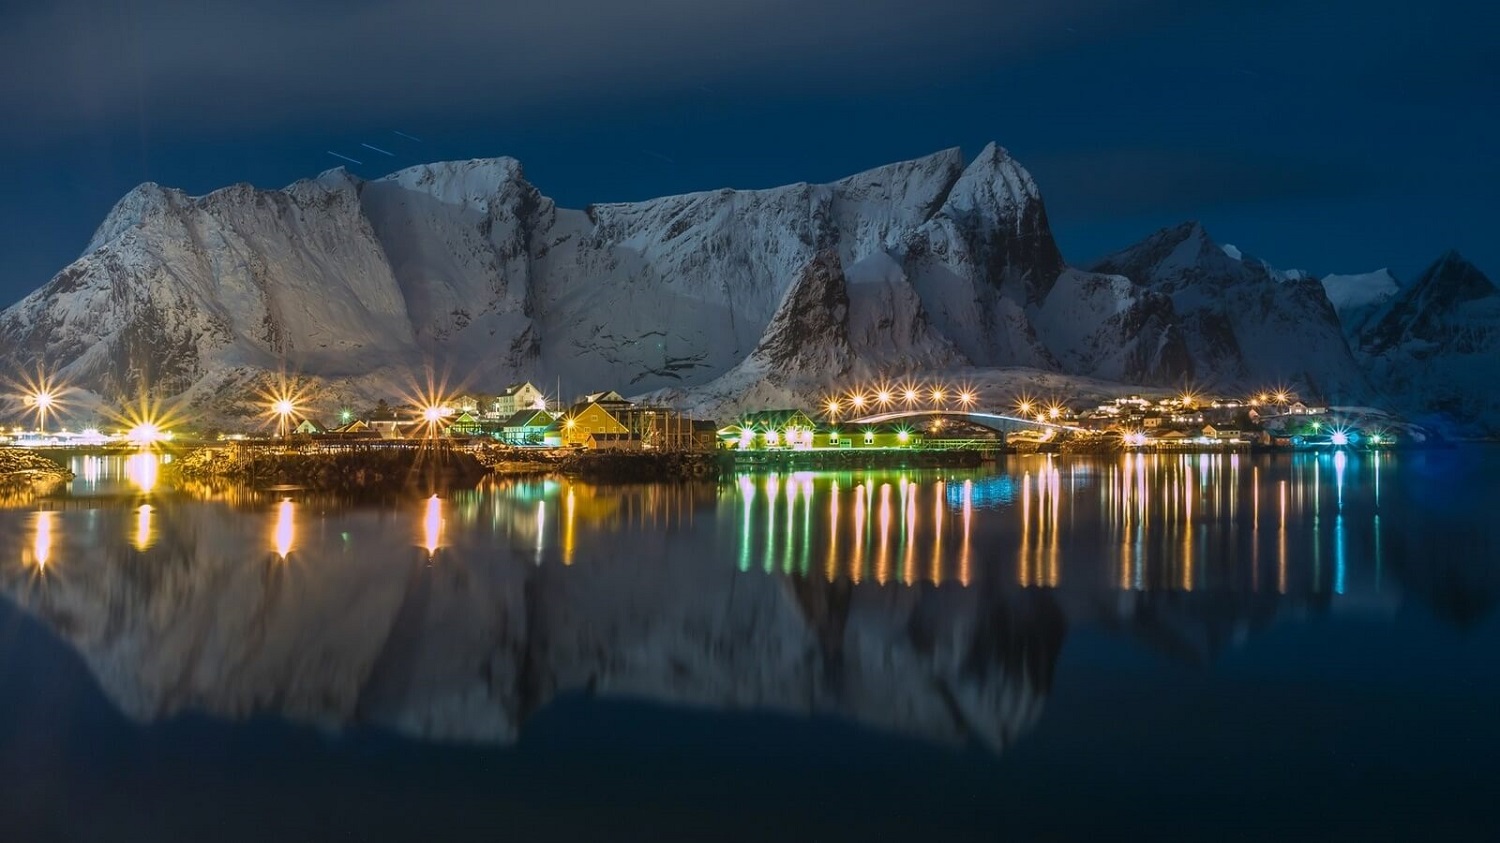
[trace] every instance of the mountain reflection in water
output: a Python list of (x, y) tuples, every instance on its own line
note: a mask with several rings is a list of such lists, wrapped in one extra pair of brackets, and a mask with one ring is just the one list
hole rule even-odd
[[(141, 721), (195, 709), (229, 719), (265, 712), (329, 726), (370, 723), (415, 737), (449, 741), (512, 742), (530, 715), (562, 693), (582, 692), (712, 708), (836, 714), (874, 727), (946, 742), (977, 741), (998, 752), (1037, 721), (1071, 625), (1094, 624), (1120, 630), (1173, 657), (1201, 661), (1287, 610), (1389, 613), (1411, 596), (1461, 627), (1479, 622), (1500, 599), (1494, 526), (1473, 513), (1495, 501), (1448, 496), (1425, 455), (1345, 454), (1269, 457), (1216, 454), (1093, 458), (1016, 457), (987, 472), (886, 471), (739, 475), (718, 483), (600, 487), (557, 479), (497, 480), (443, 497), (361, 506), (285, 491), (174, 489), (155, 456), (80, 459), (71, 492), (0, 512), (3, 592), (77, 649), (116, 706)], [(1429, 553), (1435, 529), (1446, 551)]]

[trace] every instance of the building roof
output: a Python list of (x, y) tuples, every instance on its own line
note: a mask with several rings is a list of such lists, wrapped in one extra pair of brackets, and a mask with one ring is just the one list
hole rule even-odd
[(738, 426), (743, 427), (753, 426), (763, 428), (783, 428), (793, 421), (813, 422), (811, 416), (803, 410), (795, 409), (777, 409), (751, 412), (743, 414), (738, 418)]
[(516, 412), (502, 422), (502, 426), (506, 428), (533, 427), (546, 427), (552, 424), (554, 420), (551, 414), (543, 410), (535, 409), (523, 409)]
[(540, 392), (539, 388), (529, 381), (511, 384), (504, 389), (500, 397), (509, 397), (516, 394), (526, 387), (530, 387), (532, 391)]
[(582, 404), (601, 403), (631, 403), (616, 391), (612, 390), (600, 391), (602, 392), (589, 393), (582, 396), (578, 403)]

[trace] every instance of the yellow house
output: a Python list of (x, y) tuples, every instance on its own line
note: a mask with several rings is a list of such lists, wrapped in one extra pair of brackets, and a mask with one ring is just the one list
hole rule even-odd
[(620, 420), (603, 405), (599, 403), (588, 403), (573, 406), (563, 419), (561, 442), (564, 447), (582, 447), (587, 445), (591, 434), (626, 434), (631, 432)]

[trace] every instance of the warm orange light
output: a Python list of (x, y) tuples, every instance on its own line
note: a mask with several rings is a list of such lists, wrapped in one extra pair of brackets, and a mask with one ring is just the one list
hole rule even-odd
[(53, 511), (38, 511), (35, 516), (35, 532), (32, 551), (35, 563), (39, 571), (44, 571), (50, 557), (52, 542), (52, 520), (54, 515)]
[(960, 392), (958, 395), (958, 400), (960, 404), (966, 408), (971, 406), (976, 401), (976, 397), (973, 392), (965, 390)]
[(857, 409), (863, 409), (866, 403), (866, 399), (864, 395), (856, 392), (851, 398), (851, 404)]
[(903, 391), (903, 399), (909, 404), (914, 403), (918, 397), (917, 391), (914, 388), (908, 387)]
[(826, 408), (829, 415), (837, 414), (840, 408), (840, 402), (837, 400), (831, 399), (826, 402)]
[(934, 387), (931, 392), (931, 400), (935, 403), (940, 403), (944, 397), (944, 392), (942, 388)]
[(876, 393), (876, 401), (882, 406), (889, 406), (892, 397), (890, 391), (882, 389)]
[(442, 515), (442, 501), (437, 495), (433, 495), (427, 502), (423, 521), (424, 535), (424, 546), (429, 557), (433, 556), (441, 546), (442, 530), (444, 523)]
[(294, 516), (293, 503), (290, 499), (283, 499), (278, 505), (277, 516), (274, 529), (274, 540), (277, 556), (284, 560), (288, 557), (293, 541)]

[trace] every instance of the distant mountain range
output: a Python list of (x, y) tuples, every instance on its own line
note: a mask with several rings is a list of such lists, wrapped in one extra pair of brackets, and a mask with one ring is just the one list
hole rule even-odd
[(175, 397), (213, 417), (255, 413), (249, 398), (273, 371), (294, 370), (318, 381), (324, 404), (388, 397), (432, 367), (476, 390), (494, 390), (518, 378), (559, 385), (566, 395), (610, 387), (637, 394), (669, 388), (678, 399), (716, 408), (809, 398), (850, 377), (1022, 368), (1128, 384), (1229, 389), (1285, 384), (1335, 403), (1379, 403), (1458, 430), (1496, 433), (1500, 394), (1482, 375), (1496, 364), (1500, 295), (1479, 271), (1451, 253), (1404, 289), (1387, 273), (1323, 278), (1279, 270), (1214, 242), (1196, 222), (1164, 230), (1084, 270), (1066, 265), (1053, 238), (1040, 192), (1025, 169), (993, 143), (967, 163), (956, 148), (830, 182), (751, 191), (721, 190), (574, 210), (560, 208), (527, 181), (519, 163), (509, 158), (436, 163), (365, 181), (339, 169), (276, 191), (236, 185), (196, 198), (148, 182), (127, 194), (104, 221), (81, 256), (44, 286), (0, 314), (0, 353), (12, 369), (45, 365), (110, 402), (150, 394)]

